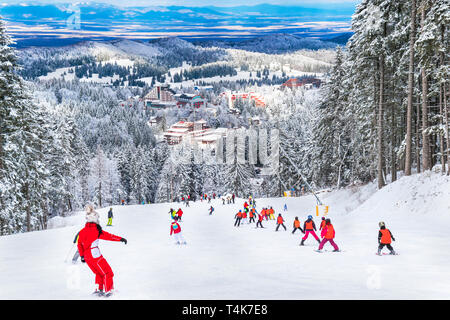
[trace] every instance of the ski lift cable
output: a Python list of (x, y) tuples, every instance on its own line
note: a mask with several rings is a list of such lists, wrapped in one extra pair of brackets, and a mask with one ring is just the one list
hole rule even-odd
[(291, 159), (284, 150), (280, 147), (280, 150), (283, 154), (289, 161), (294, 167), (297, 172), (300, 176), (301, 178), (308, 187), (312, 192), (316, 199), (319, 205), (323, 205), (323, 204), (309, 183), (308, 183), (306, 179), (302, 174), (300, 170), (299, 170), (297, 166)]

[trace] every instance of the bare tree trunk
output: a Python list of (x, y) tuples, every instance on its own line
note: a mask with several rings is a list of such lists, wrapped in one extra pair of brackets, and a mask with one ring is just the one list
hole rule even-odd
[(26, 205), (25, 212), (26, 210), (26, 222), (27, 232), (30, 232), (31, 230), (31, 212), (29, 202), (29, 186), (28, 181), (24, 186), (24, 198), (27, 204)]
[(419, 173), (421, 172), (421, 168), (420, 149), (420, 135), (419, 131), (420, 125), (420, 106), (419, 99), (417, 96), (416, 105), (416, 157), (417, 169), (417, 173)]
[(414, 78), (414, 48), (416, 32), (416, 26), (415, 22), (416, 18), (416, 1), (412, 0), (411, 6), (412, 6), (411, 10), (410, 33), (410, 37), (409, 50), (410, 50), (409, 59), (408, 89), (407, 120), (406, 147), (405, 154), (405, 175), (407, 176), (411, 175), (412, 153), (412, 116), (413, 100)]
[[(446, 146), (447, 166), (447, 175), (450, 175), (450, 150), (449, 127), (449, 113), (447, 99), (447, 84), (445, 81), (442, 86), (443, 88), (443, 109), (444, 113), (440, 112), (443, 116), (443, 120), (444, 124), (446, 139)], [(445, 32), (446, 26), (442, 24), (441, 29), (441, 39), (442, 43), (445, 43)], [(440, 56), (441, 65), (444, 65), (445, 61), (444, 60), (444, 52), (441, 52), (441, 58)], [(443, 161), (443, 172), (445, 172), (445, 161)], [(444, 140), (441, 141), (442, 146), (444, 146)]]
[[(430, 148), (430, 141), (429, 136), (426, 131), (428, 128), (428, 80), (425, 67), (422, 67), (421, 73), (422, 89), (422, 164), (424, 172), (431, 169)], [(421, 28), (424, 29), (425, 17), (425, 4), (421, 11)]]
[(447, 175), (450, 175), (450, 151), (449, 122), (449, 114), (447, 98), (447, 92), (446, 87), (447, 89), (447, 85), (445, 82), (443, 86), (444, 87), (443, 91), (444, 97), (444, 115), (446, 134), (447, 150), (446, 155), (447, 153)]
[(381, 189), (385, 184), (383, 172), (383, 155), (384, 157), (383, 148), (383, 137), (384, 123), (383, 119), (384, 113), (384, 57), (382, 54), (380, 57), (379, 69), (380, 67), (380, 74), (379, 97), (378, 120), (377, 130), (378, 129), (377, 135), (378, 145), (377, 155), (378, 154), (377, 172), (378, 188)]
[(393, 182), (397, 180), (397, 156), (395, 151), (396, 135), (396, 121), (395, 104), (391, 102), (391, 160), (390, 164), (391, 174), (391, 182)]
[(102, 183), (100, 180), (99, 185), (99, 192), (98, 196), (99, 202), (99, 206), (101, 209), (102, 205)]
[[(446, 170), (445, 155), (444, 146), (445, 142), (444, 140), (444, 136), (441, 132), (439, 135), (440, 152), (441, 156), (440, 163), (441, 161), (441, 173), (445, 175)], [(443, 93), (442, 84), (440, 84), (439, 89), (439, 100), (440, 120), (440, 125), (443, 126), (444, 124), (443, 99)], [(442, 55), (441, 57), (441, 64), (442, 62)]]

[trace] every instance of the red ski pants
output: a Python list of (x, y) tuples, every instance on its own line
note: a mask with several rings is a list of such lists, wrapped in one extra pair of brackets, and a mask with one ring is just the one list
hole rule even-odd
[(328, 239), (324, 238), (321, 242), (319, 246), (319, 250), (323, 250), (322, 249), (327, 242), (328, 242), (332, 245), (335, 250), (339, 250), (338, 246), (336, 244), (333, 239)]
[(113, 278), (114, 274), (110, 266), (106, 260), (102, 257), (91, 259), (93, 260), (87, 260), (86, 262), (95, 275), (95, 282), (98, 286), (98, 289), (107, 292), (113, 289)]
[(302, 240), (306, 240), (308, 237), (310, 233), (311, 233), (316, 240), (319, 240), (318, 236), (316, 234), (313, 230), (305, 230), (305, 234), (303, 238), (302, 239)]

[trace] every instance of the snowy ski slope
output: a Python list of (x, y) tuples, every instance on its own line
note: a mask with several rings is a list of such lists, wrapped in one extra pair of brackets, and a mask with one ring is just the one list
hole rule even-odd
[[(108, 207), (98, 210), (105, 230), (127, 238), (128, 243), (100, 241), (100, 249), (114, 271), (116, 292), (112, 299), (450, 299), (450, 279), (448, 275), (450, 261), (448, 224), (450, 220), (450, 179), (433, 172), (404, 178), (378, 191), (373, 183), (357, 189), (348, 189), (321, 194), (321, 200), (330, 206), (330, 217), (336, 229), (336, 242), (343, 252), (316, 253), (317, 243), (311, 236), (304, 247), (299, 247), (300, 233), (291, 234), (294, 216), (298, 216), (303, 224), (306, 216), (314, 212), (315, 200), (311, 195), (295, 198), (256, 199), (257, 209), (270, 204), (285, 217), (287, 230), (275, 231), (275, 221), (263, 221), (264, 229), (255, 229), (254, 223), (235, 228), (233, 217), (244, 201), (238, 199), (235, 205), (223, 205), (220, 200), (211, 201), (215, 209), (213, 216), (208, 215), (209, 204), (205, 202), (191, 203), (190, 207), (181, 206), (185, 213), (181, 225), (187, 245), (178, 247), (169, 236), (169, 207), (179, 208), (180, 204), (165, 204), (114, 206), (113, 227), (106, 227)], [(94, 287), (94, 276), (86, 264), (71, 265), (72, 250), (68, 264), (64, 262), (76, 233), (84, 224), (84, 212), (71, 217), (52, 220), (55, 228), (43, 231), (0, 237), (0, 299), (97, 299), (90, 295)], [(397, 239), (393, 244), (400, 256), (376, 256), (378, 224), (382, 219)], [(282, 211), (285, 201), (289, 207), (287, 212)], [(324, 249), (332, 250), (328, 243)]]

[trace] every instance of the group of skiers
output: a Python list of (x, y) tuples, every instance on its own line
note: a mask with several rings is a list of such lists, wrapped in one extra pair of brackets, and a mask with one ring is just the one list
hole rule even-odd
[[(120, 236), (114, 235), (103, 230), (99, 222), (99, 215), (91, 204), (86, 207), (86, 223), (83, 229), (77, 233), (73, 242), (78, 246), (72, 260), (75, 264), (79, 256), (84, 264), (85, 262), (95, 275), (95, 283), (97, 287), (93, 294), (108, 297), (112, 294), (114, 289), (113, 280), (114, 273), (106, 260), (102, 255), (99, 249), (99, 240), (115, 241), (119, 241), (127, 244), (127, 240)], [(292, 235), (298, 230), (304, 234), (300, 243), (301, 247), (311, 234), (320, 245), (316, 251), (320, 252), (328, 241), (334, 249), (333, 252), (340, 252), (339, 248), (334, 241), (335, 235), (335, 230), (329, 218), (323, 217), (319, 227), (321, 240), (316, 233), (317, 229), (314, 221), (312, 215), (309, 215), (302, 228), (299, 218), (294, 217)], [(256, 228), (264, 228), (262, 224), (263, 220), (275, 220), (275, 211), (272, 207), (268, 208), (263, 208), (260, 213), (256, 211), (256, 201), (250, 197), (249, 200), (244, 203), (243, 208), (236, 213), (234, 226), (239, 227), (241, 223), (252, 223), (256, 222)], [(176, 211), (171, 208), (169, 212), (171, 218), (170, 229), (170, 236), (173, 235), (178, 245), (187, 244), (182, 234), (180, 223), (182, 220), (183, 212), (181, 208)], [(396, 254), (391, 244), (395, 239), (389, 229), (387, 229), (384, 222), (379, 222), (379, 228), (378, 241), (379, 245), (377, 254), (380, 255), (382, 250), (386, 245), (392, 255)], [(279, 213), (276, 219), (276, 232), (281, 225), (287, 232), (283, 216)], [(108, 221), (107, 226), (112, 226), (112, 217), (113, 219), (112, 207), (108, 212)], [(213, 205), (209, 209), (209, 216), (214, 210)], [(286, 204), (283, 211), (287, 210)]]
[[(324, 246), (328, 242), (334, 248), (333, 252), (339, 252), (340, 250), (334, 240), (335, 236), (335, 230), (330, 218), (322, 217), (319, 228), (320, 234), (320, 238), (316, 233), (317, 229), (314, 221), (312, 215), (308, 215), (307, 219), (304, 223), (302, 229), (299, 217), (294, 217), (292, 235), (298, 230), (304, 234), (299, 245), (303, 247), (310, 234), (312, 235), (319, 245), (317, 251), (321, 252)], [(262, 220), (275, 220), (273, 207), (263, 208), (260, 213), (256, 211), (256, 206), (253, 200), (250, 198), (248, 202), (244, 202), (243, 209), (239, 210), (234, 216), (235, 220), (234, 226), (239, 227), (241, 223), (254, 223), (257, 216), (256, 228), (264, 228), (262, 224)], [(390, 250), (390, 254), (396, 255), (396, 253), (391, 245), (391, 240), (396, 241), (389, 229), (386, 229), (384, 222), (379, 222), (380, 229), (378, 239), (379, 245), (377, 254), (380, 255), (382, 250), (385, 246)], [(276, 227), (275, 231), (278, 231), (281, 225), (286, 232), (285, 221), (280, 212), (276, 219)], [(284, 207), (284, 211), (287, 211), (287, 206), (285, 203)], [(250, 219), (248, 220), (247, 215)]]
[(182, 221), (182, 217), (183, 213), (182, 209), (180, 207), (176, 212), (174, 209), (170, 208), (169, 213), (170, 214), (172, 219), (174, 219), (176, 216), (178, 221)]
[[(216, 197), (220, 198), (220, 195), (216, 195), (215, 191), (211, 194), (200, 194), (198, 197), (202, 203), (203, 201), (204, 200), (209, 202), (207, 203), (211, 203), (211, 199), (212, 200), (216, 199)], [(185, 196), (181, 196), (181, 200), (184, 204), (185, 202), (186, 207), (189, 207), (189, 203), (192, 199), (194, 202), (196, 201), (196, 197), (192, 197), (189, 195)]]

